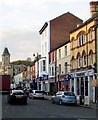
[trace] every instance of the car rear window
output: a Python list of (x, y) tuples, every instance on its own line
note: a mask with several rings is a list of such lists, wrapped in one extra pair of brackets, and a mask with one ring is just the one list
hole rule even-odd
[(22, 92), (17, 92), (13, 93), (13, 95), (24, 95), (24, 93)]
[(35, 93), (45, 93), (42, 91), (35, 91)]
[(69, 96), (76, 96), (74, 95), (76, 94), (72, 93), (67, 92), (69, 93), (65, 92), (64, 95)]

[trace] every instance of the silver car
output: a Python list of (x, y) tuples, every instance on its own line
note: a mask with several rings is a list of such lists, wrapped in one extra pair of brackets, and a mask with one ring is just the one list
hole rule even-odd
[(54, 103), (59, 103), (60, 105), (64, 103), (75, 104), (77, 103), (76, 97), (74, 93), (73, 92), (65, 91), (61, 91), (57, 92), (53, 97), (52, 95), (51, 102)]
[(44, 91), (38, 90), (31, 90), (33, 91), (29, 93), (29, 98), (33, 98), (32, 99), (36, 98), (40, 98), (44, 99)]

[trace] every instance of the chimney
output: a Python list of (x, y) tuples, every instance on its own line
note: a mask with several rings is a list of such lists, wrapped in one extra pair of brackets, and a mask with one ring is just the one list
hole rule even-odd
[(98, 13), (98, 1), (93, 1), (91, 2), (90, 3), (90, 13), (91, 17), (96, 13)]

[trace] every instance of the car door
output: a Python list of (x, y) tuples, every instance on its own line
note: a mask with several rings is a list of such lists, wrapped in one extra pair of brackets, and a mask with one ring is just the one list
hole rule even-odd
[(59, 101), (61, 95), (60, 92), (57, 92), (54, 98), (55, 103), (56, 102), (60, 102)]

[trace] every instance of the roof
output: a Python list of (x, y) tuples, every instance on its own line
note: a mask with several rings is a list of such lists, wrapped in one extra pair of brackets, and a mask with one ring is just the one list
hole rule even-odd
[(4, 48), (3, 54), (1, 55), (10, 55), (9, 50), (8, 52), (8, 48)]
[(94, 19), (98, 17), (98, 13), (95, 14), (90, 18), (82, 24), (80, 25), (75, 29), (70, 32), (71, 33), (82, 27), (87, 24), (93, 20), (97, 20), (96, 19)]
[(42, 33), (48, 25), (47, 21), (43, 26), (39, 32), (39, 34), (43, 34)]

